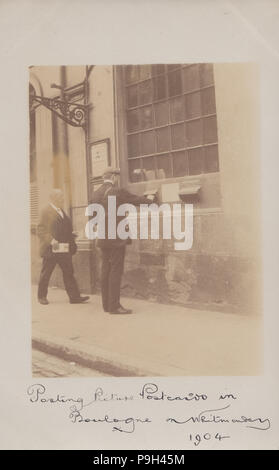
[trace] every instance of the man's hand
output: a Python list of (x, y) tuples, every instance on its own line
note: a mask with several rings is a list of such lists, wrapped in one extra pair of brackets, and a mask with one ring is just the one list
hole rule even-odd
[(53, 252), (54, 251), (58, 249), (59, 247), (59, 242), (57, 240), (53, 239), (52, 238), (51, 244)]
[(147, 198), (150, 202), (151, 203), (156, 203), (158, 202), (158, 198), (157, 193), (153, 194), (150, 194), (146, 196)]

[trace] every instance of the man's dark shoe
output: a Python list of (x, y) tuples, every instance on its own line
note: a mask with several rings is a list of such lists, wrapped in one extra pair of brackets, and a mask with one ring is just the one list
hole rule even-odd
[(116, 310), (108, 312), (111, 314), (130, 314), (132, 313), (132, 309), (125, 309), (125, 308), (121, 306), (116, 309)]
[(47, 299), (45, 298), (38, 298), (39, 303), (43, 305), (48, 305), (49, 303)]
[(80, 296), (79, 298), (75, 299), (71, 299), (70, 302), (72, 304), (78, 304), (86, 302), (88, 299), (89, 301), (90, 296)]

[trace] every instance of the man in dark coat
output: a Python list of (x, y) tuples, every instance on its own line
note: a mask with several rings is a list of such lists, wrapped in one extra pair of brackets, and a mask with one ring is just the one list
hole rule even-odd
[[(103, 205), (106, 217), (105, 216), (106, 235), (104, 239), (98, 239), (97, 246), (101, 249), (102, 257), (101, 282), (102, 303), (104, 311), (113, 314), (127, 314), (132, 313), (132, 310), (123, 308), (120, 302), (120, 298), (121, 278), (123, 273), (124, 265), (125, 252), (128, 241), (118, 237), (115, 239), (108, 239), (107, 231), (109, 214), (108, 213), (108, 196), (116, 196), (116, 211), (121, 204), (131, 204), (136, 205), (145, 204), (149, 204), (153, 201), (144, 196), (142, 197), (131, 193), (124, 189), (119, 189), (120, 173), (120, 169), (110, 167), (105, 170), (103, 176), (104, 182), (94, 193), (91, 202)], [(116, 224), (124, 217), (117, 217)]]
[(42, 211), (38, 227), (38, 234), (40, 242), (40, 254), (43, 259), (38, 288), (38, 299), (41, 304), (46, 305), (49, 303), (47, 299), (48, 286), (51, 275), (57, 263), (62, 270), (65, 288), (69, 297), (70, 303), (82, 303), (89, 299), (89, 296), (80, 296), (79, 288), (73, 274), (72, 255), (76, 254), (77, 248), (74, 237), (71, 220), (62, 209), (63, 205), (63, 192), (59, 189), (55, 189), (51, 192), (49, 205)]

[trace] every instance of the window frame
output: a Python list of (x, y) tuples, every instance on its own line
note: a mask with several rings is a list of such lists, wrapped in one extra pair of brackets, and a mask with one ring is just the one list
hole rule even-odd
[[(208, 83), (204, 81), (203, 66), (211, 65), (213, 69), (213, 64), (192, 63), (190, 64), (159, 64), (165, 70), (158, 74), (152, 75), (152, 67), (157, 64), (150, 64), (150, 77), (139, 80), (126, 83), (125, 75), (127, 66), (122, 66), (122, 93), (124, 121), (123, 127), (126, 141), (126, 164), (128, 168), (128, 179), (127, 183), (134, 185), (144, 181), (132, 181), (130, 174), (130, 167), (132, 162), (140, 161), (139, 168), (143, 168), (142, 162), (147, 158), (153, 158), (155, 161), (155, 177), (144, 182), (155, 182), (177, 180), (177, 178), (187, 178), (202, 175), (208, 175), (220, 172), (219, 159), (217, 121), (216, 99), (215, 94), (214, 72), (212, 69), (212, 81)], [(166, 76), (166, 81), (165, 86), (167, 90), (169, 86), (168, 82), (169, 74), (180, 70), (182, 86), (182, 93), (170, 96), (168, 95), (163, 98), (157, 100), (153, 99), (154, 91), (152, 89), (152, 98), (150, 103), (138, 104), (135, 106), (128, 106), (128, 96), (127, 89), (136, 86), (150, 79), (153, 87), (153, 79), (162, 76)], [(180, 147), (174, 147), (173, 130), (176, 126), (183, 124), (185, 132), (188, 123), (194, 122), (200, 120), (202, 125), (202, 143)], [(141, 147), (140, 138), (144, 133), (157, 131), (169, 127), (170, 141), (170, 150), (159, 151), (157, 142), (155, 136), (155, 152), (142, 154)], [(127, 116), (128, 112), (142, 109), (149, 106), (152, 106), (152, 118), (153, 122), (152, 127), (141, 128), (137, 130), (128, 129), (128, 121)], [(190, 90), (184, 90), (183, 86), (184, 71), (194, 66), (198, 67), (198, 71), (199, 87), (194, 87)], [(200, 100), (200, 113), (192, 117), (188, 118), (185, 113), (186, 101), (186, 97), (199, 92)], [(196, 149), (201, 149), (202, 153), (202, 162), (201, 172), (197, 173), (189, 174), (189, 153)], [(157, 159), (162, 158), (164, 155), (171, 160), (172, 176), (160, 178), (158, 176), (160, 170), (157, 166)], [(182, 98), (184, 109), (184, 120), (173, 120), (172, 115), (171, 104), (177, 97)], [(215, 171), (209, 171), (205, 162), (206, 150), (208, 147), (213, 148), (217, 145), (217, 163)], [(185, 158), (188, 161), (186, 174), (177, 176), (174, 175), (175, 160), (175, 156), (181, 155), (181, 152), (185, 152)], [(205, 124), (207, 119), (215, 116), (216, 128), (216, 139), (210, 142), (205, 142)], [(166, 103), (168, 118), (168, 122), (161, 125), (156, 125), (156, 104)], [(138, 136), (139, 155), (130, 156), (128, 150), (128, 146), (129, 137)], [(214, 112), (204, 113), (205, 107), (210, 108), (210, 96), (203, 103), (203, 90), (209, 90), (212, 89), (214, 98), (213, 106)], [(168, 67), (173, 67), (173, 70), (169, 71)]]

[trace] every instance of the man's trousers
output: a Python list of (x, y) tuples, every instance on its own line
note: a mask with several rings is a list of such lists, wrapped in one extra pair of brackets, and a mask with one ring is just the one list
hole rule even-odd
[(124, 268), (125, 248), (126, 250), (125, 244), (124, 246), (114, 247), (101, 248), (102, 256), (101, 286), (103, 308), (104, 311), (111, 312), (115, 311), (116, 309), (120, 307), (120, 297), (121, 279), (123, 272)]
[(70, 300), (78, 299), (80, 295), (79, 289), (76, 281), (74, 277), (73, 267), (72, 262), (72, 255), (68, 253), (59, 253), (55, 254), (51, 254), (50, 256), (43, 257), (43, 261), (42, 268), (39, 281), (38, 290), (38, 298), (46, 298), (48, 291), (48, 286), (51, 275), (57, 263), (62, 270), (63, 276), (64, 285)]

